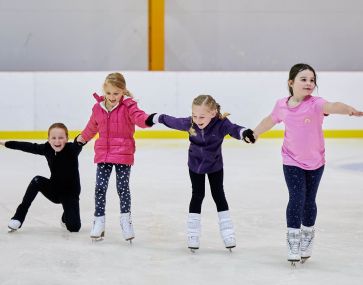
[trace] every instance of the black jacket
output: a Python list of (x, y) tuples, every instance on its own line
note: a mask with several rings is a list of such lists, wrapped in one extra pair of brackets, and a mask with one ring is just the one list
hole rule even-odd
[(60, 152), (55, 152), (49, 143), (40, 144), (27, 142), (12, 141), (8, 141), (4, 144), (7, 148), (19, 150), (26, 152), (45, 156), (47, 160), (51, 174), (50, 181), (53, 190), (67, 196), (79, 196), (81, 188), (80, 183), (80, 177), (78, 167), (78, 156), (82, 149), (82, 145), (76, 142), (72, 143), (68, 142)]

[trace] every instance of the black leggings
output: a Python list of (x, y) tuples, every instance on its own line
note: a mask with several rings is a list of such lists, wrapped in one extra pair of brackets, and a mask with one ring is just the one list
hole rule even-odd
[[(189, 168), (189, 172), (192, 185), (192, 196), (189, 207), (189, 213), (196, 213), (201, 214), (201, 209), (202, 203), (205, 196), (205, 174), (199, 174), (192, 172)], [(223, 169), (213, 173), (208, 173), (208, 179), (210, 184), (211, 192), (212, 196), (217, 208), (217, 212), (229, 210), (228, 205), (225, 195), (223, 187)]]
[(30, 207), (38, 192), (41, 192), (47, 199), (56, 204), (62, 204), (64, 212), (61, 219), (65, 224), (67, 229), (71, 232), (77, 232), (81, 229), (81, 224), (79, 206), (79, 198), (76, 194), (75, 197), (62, 197), (62, 195), (55, 191), (51, 186), (50, 180), (44, 177), (40, 176), (35, 176), (32, 180), (29, 185), (24, 196), (21, 204), (19, 205), (13, 218), (23, 223)]

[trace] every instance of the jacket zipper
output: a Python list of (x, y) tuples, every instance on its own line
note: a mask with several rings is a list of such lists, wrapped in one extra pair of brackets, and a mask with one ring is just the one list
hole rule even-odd
[(109, 134), (109, 130), (110, 126), (109, 125), (111, 112), (107, 112), (107, 148), (105, 160), (106, 163), (109, 152), (109, 147), (110, 149), (109, 142), (110, 141)]
[[(203, 153), (203, 147), (201, 147), (200, 152), (201, 150), (202, 160), (198, 168), (198, 173), (199, 173), (201, 169), (205, 159)], [(205, 143), (204, 130), (202, 129), (201, 131), (202, 141), (205, 145)]]

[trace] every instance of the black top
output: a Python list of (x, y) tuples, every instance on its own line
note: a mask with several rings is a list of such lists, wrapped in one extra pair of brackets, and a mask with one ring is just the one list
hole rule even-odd
[(79, 196), (81, 187), (80, 184), (80, 179), (78, 167), (78, 156), (82, 149), (83, 145), (76, 142), (72, 143), (68, 142), (60, 152), (55, 152), (49, 143), (40, 144), (27, 142), (12, 141), (8, 141), (4, 144), (7, 148), (20, 150), (26, 152), (45, 156), (47, 160), (51, 174), (50, 180), (51, 186), (54, 190), (68, 196), (72, 196), (74, 195)]

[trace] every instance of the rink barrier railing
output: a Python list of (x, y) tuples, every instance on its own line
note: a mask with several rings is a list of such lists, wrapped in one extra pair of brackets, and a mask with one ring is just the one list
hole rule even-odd
[[(179, 139), (188, 138), (188, 133), (180, 131), (158, 130), (149, 131), (137, 130), (135, 133), (135, 139)], [(0, 140), (19, 139), (47, 139), (47, 131), (0, 131)], [(324, 130), (324, 138), (363, 138), (363, 130)], [(271, 139), (274, 138), (283, 138), (284, 130), (271, 130), (262, 135), (261, 134), (261, 138)], [(70, 139), (75, 137), (81, 132), (73, 130), (74, 131), (69, 131), (69, 135)]]

